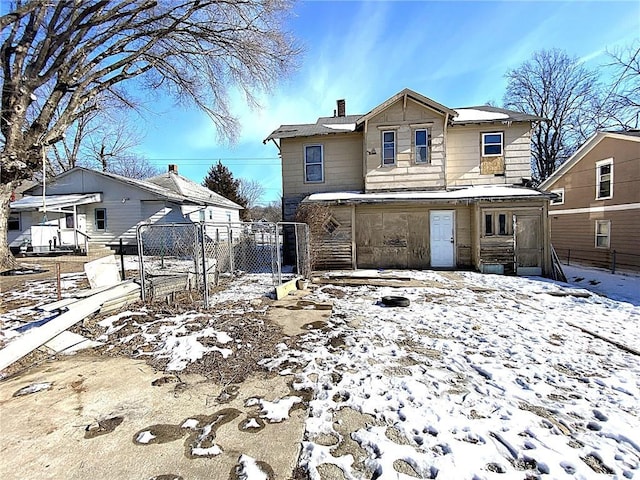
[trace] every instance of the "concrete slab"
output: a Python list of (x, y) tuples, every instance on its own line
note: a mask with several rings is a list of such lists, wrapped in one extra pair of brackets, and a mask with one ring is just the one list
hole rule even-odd
[(323, 328), (331, 314), (333, 306), (329, 303), (311, 302), (303, 298), (310, 292), (307, 290), (298, 290), (292, 292), (286, 297), (273, 303), (267, 313), (267, 318), (274, 323), (281, 326), (285, 335), (293, 336), (305, 333), (311, 329)]
[[(289, 479), (295, 467), (303, 434), (306, 411), (298, 406), (290, 410), (290, 418), (278, 423), (268, 423), (257, 406), (244, 406), (248, 398), (259, 397), (271, 401), (293, 394), (288, 385), (292, 377), (253, 378), (241, 384), (229, 395), (221, 395), (221, 387), (196, 375), (167, 376), (156, 372), (143, 362), (124, 358), (95, 357), (82, 354), (71, 359), (44, 364), (22, 375), (0, 382), (0, 451), (3, 459), (0, 463), (0, 478), (135, 478), (142, 479), (165, 475), (179, 476), (186, 479), (227, 479), (238, 464), (241, 454), (248, 455), (272, 470), (274, 479)], [(13, 397), (14, 393), (27, 386), (51, 381), (50, 389), (36, 389), (32, 394)], [(210, 453), (216, 444), (222, 452), (216, 456), (197, 455), (208, 449)], [(191, 428), (183, 426), (190, 419)], [(213, 426), (207, 435), (207, 425)]]

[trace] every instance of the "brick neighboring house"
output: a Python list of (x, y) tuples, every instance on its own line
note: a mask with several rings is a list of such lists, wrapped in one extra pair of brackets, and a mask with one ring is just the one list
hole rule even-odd
[(589, 139), (551, 176), (541, 184), (540, 188), (557, 195), (556, 199), (552, 200), (549, 209), (552, 243), (561, 261), (611, 268), (615, 262), (617, 268), (640, 271), (640, 131), (623, 132), (598, 132)]
[(323, 230), (312, 239), (316, 256), (315, 268), (412, 268), (477, 269), (484, 272), (548, 275), (552, 271), (547, 212), (550, 195), (528, 187), (531, 177), (531, 130), (538, 117), (488, 106), (469, 107), (453, 109), (406, 88), (363, 115), (346, 115), (345, 100), (339, 100), (333, 117), (320, 117), (314, 124), (282, 125), (264, 140), (277, 144), (282, 160), (284, 219), (292, 221), (300, 204), (325, 204), (331, 209)]

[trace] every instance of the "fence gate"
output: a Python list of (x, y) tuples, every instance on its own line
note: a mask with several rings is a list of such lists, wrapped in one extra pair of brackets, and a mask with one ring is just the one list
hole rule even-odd
[(209, 307), (210, 290), (222, 281), (226, 282), (247, 274), (252, 275), (252, 282), (264, 283), (267, 288), (275, 286), (295, 276), (309, 277), (310, 271), (309, 248), (309, 232), (307, 224), (258, 222), (248, 223), (201, 223), (141, 224), (137, 232), (138, 249), (143, 301), (162, 299), (177, 292), (190, 291), (201, 295), (205, 307)]

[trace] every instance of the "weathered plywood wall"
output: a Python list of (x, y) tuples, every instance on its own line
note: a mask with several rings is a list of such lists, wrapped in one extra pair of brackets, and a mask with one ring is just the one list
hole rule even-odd
[[(430, 267), (429, 207), (403, 206), (394, 207), (384, 206), (357, 206), (356, 213), (355, 238), (358, 268), (398, 268), (421, 269)], [(470, 222), (471, 216), (469, 207), (444, 208), (441, 206), (433, 207), (438, 210), (447, 209), (455, 211), (456, 225), (455, 229), (456, 261), (457, 266), (469, 266), (471, 261), (471, 229)]]

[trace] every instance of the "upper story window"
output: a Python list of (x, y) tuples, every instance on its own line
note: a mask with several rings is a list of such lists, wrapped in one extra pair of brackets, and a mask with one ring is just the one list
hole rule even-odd
[(320, 183), (324, 181), (323, 154), (323, 149), (322, 145), (308, 145), (304, 147), (304, 167), (305, 183)]
[(555, 189), (550, 191), (550, 193), (555, 194), (556, 198), (552, 199), (550, 202), (551, 205), (560, 205), (564, 204), (565, 195), (565, 191), (563, 187), (559, 189)]
[(503, 132), (492, 132), (490, 133), (482, 133), (482, 157), (495, 156), (503, 156)]
[(609, 159), (597, 162), (596, 163), (596, 199), (607, 199), (613, 197), (613, 159)]
[(430, 163), (429, 148), (430, 140), (429, 135), (429, 131), (426, 129), (418, 129), (414, 131), (415, 157), (415, 162), (418, 163), (424, 163), (422, 164)]
[(480, 170), (480, 175), (494, 175), (501, 176), (505, 174), (505, 162), (503, 154), (503, 132), (489, 132), (487, 133), (481, 133), (481, 147)]
[(396, 161), (396, 131), (383, 131), (382, 134), (382, 166), (388, 166), (395, 165)]

